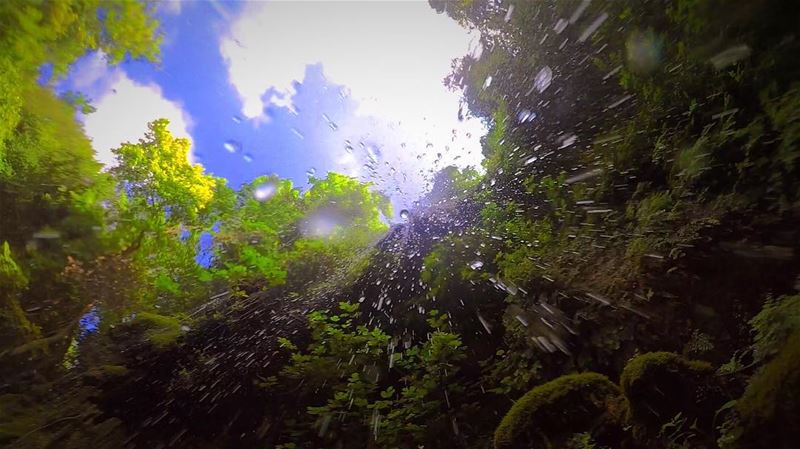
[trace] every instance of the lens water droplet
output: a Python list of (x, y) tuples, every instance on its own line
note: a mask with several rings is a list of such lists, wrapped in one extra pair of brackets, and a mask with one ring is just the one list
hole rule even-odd
[(517, 117), (519, 123), (523, 123), (533, 121), (536, 117), (536, 113), (533, 112), (527, 109), (524, 109), (519, 112)]
[(323, 113), (322, 116), (323, 118), (331, 129), (335, 132), (338, 128), (338, 126), (332, 121), (328, 115)]
[(542, 93), (549, 87), (552, 82), (553, 76), (553, 70), (548, 66), (544, 66), (537, 74), (534, 80), (534, 86), (536, 90), (540, 93)]
[(229, 140), (229, 141), (224, 142), (223, 146), (225, 150), (229, 152), (230, 153), (236, 153), (240, 151), (241, 149), (241, 145), (237, 142), (233, 140)]
[(559, 149), (561, 149), (566, 148), (571, 146), (576, 142), (577, 138), (577, 136), (573, 134), (562, 137), (560, 140), (560, 144)]
[(271, 182), (267, 182), (258, 186), (254, 191), (254, 196), (256, 200), (261, 201), (265, 201), (274, 195), (276, 188), (275, 184)]

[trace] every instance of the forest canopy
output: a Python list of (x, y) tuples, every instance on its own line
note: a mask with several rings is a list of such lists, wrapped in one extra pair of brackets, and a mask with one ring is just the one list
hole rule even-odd
[(310, 173), (305, 188), (275, 174), (258, 176), (237, 188), (190, 159), (192, 141), (174, 134), (169, 120), (154, 115), (143, 135), (114, 147), (115, 165), (103, 168), (79, 117), (95, 109), (83, 92), (56, 92), (54, 85), (81, 56), (98, 51), (107, 64), (159, 62), (163, 35), (154, 4), (129, 0), (61, 0), (0, 2), (0, 398), (0, 445), (25, 448), (144, 447), (229, 448), (653, 448), (676, 449), (790, 448), (800, 437), (800, 357), (800, 63), (797, 58), (800, 7), (779, 0), (555, 1), (429, 1), (433, 13), (443, 14), (480, 35), (478, 48), (454, 62), (444, 85), (462, 95), (463, 115), (480, 118), (489, 130), (481, 139), (483, 167), (447, 167), (432, 176), (431, 188), (391, 226), (392, 201), (376, 184), (334, 172)]

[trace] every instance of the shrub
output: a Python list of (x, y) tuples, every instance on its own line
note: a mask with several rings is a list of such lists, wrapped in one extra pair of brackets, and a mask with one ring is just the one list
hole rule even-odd
[(608, 399), (619, 394), (619, 389), (605, 376), (595, 373), (582, 373), (566, 375), (532, 389), (516, 402), (501, 421), (494, 434), (494, 445), (496, 449), (509, 448), (550, 448), (554, 443), (563, 444), (576, 433), (591, 429), (606, 417), (606, 403)]
[(665, 420), (680, 414), (691, 421), (695, 419), (710, 425), (714, 412), (720, 404), (719, 392), (716, 386), (713, 367), (706, 362), (691, 360), (677, 354), (668, 352), (653, 352), (640, 355), (632, 359), (625, 367), (621, 375), (620, 384), (627, 403), (627, 410), (624, 419), (626, 423), (633, 426), (634, 436), (638, 439), (647, 439), (658, 435)]

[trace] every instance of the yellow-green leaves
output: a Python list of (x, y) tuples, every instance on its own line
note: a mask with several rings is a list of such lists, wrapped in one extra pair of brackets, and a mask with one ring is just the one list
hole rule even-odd
[(220, 232), (215, 238), (219, 249), (215, 275), (233, 282), (257, 282), (267, 288), (289, 282), (295, 286), (323, 279), (334, 272), (338, 267), (346, 266), (357, 250), (372, 242), (387, 226), (381, 219), (381, 214), (391, 215), (391, 205), (383, 194), (370, 190), (371, 184), (360, 182), (350, 177), (330, 172), (325, 179), (311, 178), (311, 188), (303, 194), (288, 180), (283, 180), (275, 176), (262, 176), (243, 186), (237, 194), (237, 205), (224, 217)]
[(73, 62), (91, 50), (100, 50), (107, 55), (112, 63), (120, 62), (126, 55), (136, 58), (157, 59), (161, 37), (157, 33), (158, 23), (143, 2), (132, 0), (76, 0), (40, 1), (8, 0), (0, 3), (0, 100), (0, 173), (4, 166), (1, 142), (16, 125), (22, 105), (21, 96), (23, 91), (36, 83), (40, 67), (44, 64), (51, 64), (53, 76), (63, 76)]
[(145, 4), (136, 0), (100, 1), (100, 6), (105, 14), (104, 26), (106, 31), (101, 36), (100, 46), (109, 56), (112, 62), (116, 63), (121, 61), (127, 55), (136, 58), (145, 58), (152, 61), (157, 59), (162, 36), (157, 32), (158, 22), (153, 18)]
[(201, 166), (191, 164), (188, 159), (190, 140), (183, 138), (175, 138), (167, 129), (169, 121), (165, 119), (160, 119), (150, 123), (145, 137), (135, 144), (127, 143), (112, 151), (118, 156), (119, 164), (112, 171), (125, 190), (149, 209), (162, 214), (167, 207), (169, 216), (175, 220), (195, 219), (212, 201), (218, 182), (214, 177), (204, 174)]
[(370, 190), (372, 183), (362, 183), (351, 177), (330, 172), (325, 179), (311, 178), (311, 188), (303, 197), (303, 207), (312, 222), (318, 217), (331, 223), (334, 228), (343, 229), (347, 232), (361, 232), (372, 233), (384, 231), (387, 227), (381, 220), (380, 214), (391, 217), (392, 211), (391, 203), (385, 195)]
[(17, 291), (26, 287), (28, 281), (27, 279), (13, 258), (11, 252), (8, 242), (4, 242), (0, 250), (0, 283), (6, 288), (12, 291)]

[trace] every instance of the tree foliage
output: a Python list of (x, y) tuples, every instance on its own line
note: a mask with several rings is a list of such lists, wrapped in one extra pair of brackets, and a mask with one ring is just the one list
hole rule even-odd
[(798, 338), (797, 245), (800, 97), (796, 31), (800, 10), (777, 0), (672, 0), (664, 2), (429, 1), (433, 9), (480, 33), (480, 48), (455, 61), (445, 84), (461, 92), (469, 114), (486, 121), (483, 170), (447, 167), (434, 176), (432, 188), (402, 224), (390, 227), (391, 203), (374, 185), (337, 173), (311, 178), (304, 190), (277, 176), (261, 176), (235, 189), (189, 160), (191, 141), (172, 136), (167, 120), (154, 117), (142, 139), (114, 148), (118, 164), (104, 173), (75, 114), (93, 109), (81, 91), (56, 96), (49, 85), (88, 51), (100, 51), (112, 65), (133, 57), (156, 61), (160, 39), (152, 5), (132, 1), (67, 0), (0, 3), (0, 377), (0, 442), (25, 447), (319, 447), (354, 448), (617, 447), (693, 448), (790, 447), (797, 439)]

